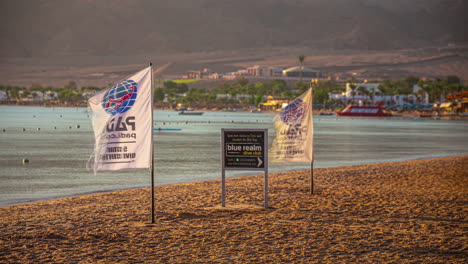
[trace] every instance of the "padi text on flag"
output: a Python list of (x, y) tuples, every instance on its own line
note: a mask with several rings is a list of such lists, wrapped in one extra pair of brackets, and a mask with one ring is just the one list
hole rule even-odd
[(115, 85), (103, 91), (89, 99), (89, 105), (93, 113), (92, 122), (95, 139), (95, 144), (94, 151), (88, 162), (87, 167), (95, 172), (100, 171), (110, 171), (126, 169), (151, 168), (152, 136), (152, 128), (151, 77), (152, 71), (150, 66), (129, 77)]
[(275, 116), (274, 120), (275, 122), (276, 136), (273, 142), (270, 156), (273, 162), (311, 162), (313, 159), (313, 133), (312, 110), (312, 87), (310, 89), (295, 99), (286, 106), (282, 108), (280, 113)]

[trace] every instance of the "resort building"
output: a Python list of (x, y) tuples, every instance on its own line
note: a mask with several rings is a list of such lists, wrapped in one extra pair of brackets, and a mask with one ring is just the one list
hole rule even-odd
[(350, 103), (362, 105), (366, 103), (369, 104), (374, 104), (377, 102), (382, 102), (387, 105), (394, 105), (401, 106), (414, 104), (425, 105), (429, 104), (429, 95), (422, 91), (424, 90), (420, 87), (414, 84), (412, 94), (404, 95), (384, 95), (379, 89), (380, 83), (355, 83), (353, 86), (349, 81), (346, 85), (346, 91), (343, 93), (330, 93), (329, 96), (330, 100), (340, 101), (345, 104), (349, 104)]
[[(301, 78), (301, 67), (294, 67), (286, 69), (279, 68), (273, 67), (262, 67), (256, 64), (255, 66), (228, 73), (219, 73), (213, 72), (209, 69), (205, 69), (201, 71), (188, 71), (184, 78), (191, 79), (234, 79), (240, 77), (246, 77), (263, 78), (267, 79), (272, 78), (276, 78), (280, 79), (285, 78)], [(316, 70), (308, 68), (302, 68), (302, 77), (307, 78), (322, 78), (322, 73)]]
[(442, 103), (439, 107), (439, 108), (447, 112), (451, 112), (455, 114), (460, 114), (464, 116), (468, 116), (468, 91), (462, 91), (458, 92), (455, 92), (451, 94), (446, 97), (449, 101), (449, 102)]
[[(322, 73), (320, 71), (309, 68), (302, 67), (302, 77), (305, 78), (320, 78), (322, 77)], [(301, 77), (301, 67), (296, 66), (296, 67), (289, 68), (282, 71), (283, 76), (286, 77)]]
[(202, 79), (207, 77), (213, 74), (215, 72), (213, 72), (209, 69), (206, 68), (201, 71), (188, 71), (187, 74), (186, 78), (189, 79)]
[(283, 70), (279, 68), (269, 67), (261, 67), (257, 65), (253, 66), (246, 69), (247, 76), (266, 77), (282, 77), (282, 72)]
[(0, 91), (0, 101), (4, 101), (8, 100), (8, 96), (6, 92), (4, 91)]
[(46, 91), (44, 95), (44, 99), (45, 101), (56, 100), (58, 99), (58, 93), (56, 92), (50, 91)]
[(276, 111), (281, 109), (286, 106), (289, 102), (289, 101), (287, 98), (283, 97), (278, 97), (268, 96), (267, 99), (268, 100), (264, 103), (260, 103), (260, 109), (264, 111)]
[(99, 92), (99, 90), (93, 89), (87, 89), (83, 91), (82, 95), (84, 99), (89, 99), (95, 95)]
[(20, 101), (22, 102), (33, 103), (37, 103), (44, 102), (44, 95), (42, 92), (38, 91), (32, 91), (28, 93), (27, 92), (26, 96), (24, 91), (19, 91)]

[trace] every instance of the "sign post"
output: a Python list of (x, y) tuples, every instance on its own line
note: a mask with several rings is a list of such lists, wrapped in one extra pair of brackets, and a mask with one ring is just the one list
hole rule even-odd
[(267, 149), (268, 145), (268, 129), (221, 129), (222, 151), (222, 207), (225, 207), (226, 192), (225, 183), (225, 170), (247, 170), (264, 171), (265, 180), (264, 187), (264, 208), (268, 208), (268, 153)]

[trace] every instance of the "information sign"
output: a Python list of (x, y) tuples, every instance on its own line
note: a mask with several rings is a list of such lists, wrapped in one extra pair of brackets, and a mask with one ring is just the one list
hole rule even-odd
[(222, 207), (225, 207), (226, 192), (225, 175), (225, 170), (259, 170), (264, 171), (265, 178), (264, 191), (264, 207), (268, 208), (268, 129), (222, 129), (221, 137), (222, 145), (222, 179), (221, 183), (222, 195)]
[(223, 169), (244, 170), (264, 170), (266, 165), (266, 145), (265, 147), (266, 139), (265, 141), (267, 130), (223, 130), (222, 140), (223, 139)]

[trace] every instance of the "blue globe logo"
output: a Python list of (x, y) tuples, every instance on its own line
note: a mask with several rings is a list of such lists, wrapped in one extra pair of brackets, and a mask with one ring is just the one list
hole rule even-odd
[(281, 110), (280, 116), (283, 123), (288, 125), (292, 125), (294, 126), (300, 124), (302, 120), (302, 118), (304, 114), (304, 102), (300, 98), (296, 99)]
[(137, 83), (132, 80), (126, 80), (114, 86), (106, 92), (103, 98), (102, 102), (102, 106), (105, 110), (105, 111), (111, 115), (121, 114), (127, 111), (134, 105), (137, 95)]

